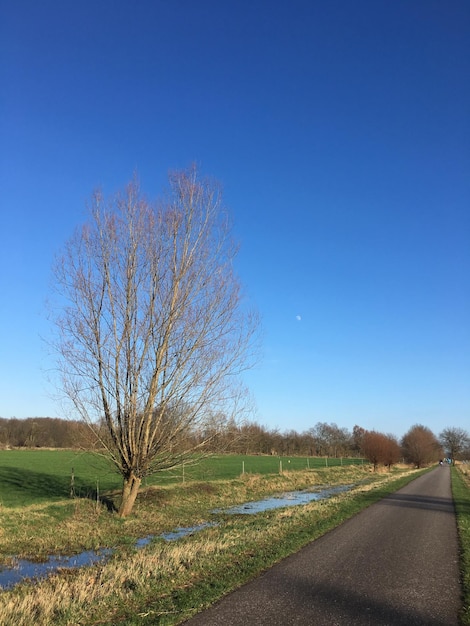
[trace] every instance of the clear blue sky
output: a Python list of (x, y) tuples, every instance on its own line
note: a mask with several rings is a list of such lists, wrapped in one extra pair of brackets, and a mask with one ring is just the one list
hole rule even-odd
[(402, 436), (415, 422), (427, 425), (437, 434), (446, 426), (470, 427), (470, 4), (467, 0), (312, 0), (223, 2), (219, 0), (81, 0), (0, 0), (0, 152), (1, 202), (0, 417), (60, 416), (60, 407), (51, 400), (47, 372), (52, 362), (41, 339), (51, 331), (45, 309), (53, 257), (83, 218), (86, 200), (98, 185), (108, 194), (123, 186), (137, 169), (144, 190), (153, 197), (162, 189), (169, 169), (184, 168), (196, 160), (202, 171), (222, 181), (241, 245), (239, 272), (247, 292), (264, 319), (263, 363), (246, 377), (257, 407), (255, 419), (269, 428), (305, 430), (322, 420), (352, 429), (354, 424)]

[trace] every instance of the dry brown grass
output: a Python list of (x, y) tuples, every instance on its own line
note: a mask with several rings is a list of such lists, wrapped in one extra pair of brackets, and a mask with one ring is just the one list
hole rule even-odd
[[(221, 558), (236, 546), (249, 544), (250, 540), (242, 528), (234, 528), (228, 532), (221, 533), (216, 529), (208, 529), (191, 541), (170, 543), (157, 542), (143, 550), (113, 559), (105, 565), (58, 574), (38, 583), (33, 587), (24, 585), (3, 593), (0, 598), (0, 623), (4, 626), (45, 626), (53, 623), (68, 624), (86, 624), (91, 614), (96, 619), (101, 607), (111, 624), (113, 609), (123, 604), (132, 603), (136, 596), (143, 595), (157, 583), (161, 584), (162, 594), (169, 593), (170, 588), (190, 584), (192, 576), (198, 576), (191, 566), (197, 563), (199, 568), (204, 562), (211, 563), (215, 555)], [(292, 509), (279, 512), (274, 523), (264, 531), (264, 540), (277, 540), (279, 536), (279, 525), (300, 514)], [(315, 509), (325, 511), (325, 505), (314, 504), (308, 506), (310, 513)]]
[(459, 462), (461, 463), (456, 463), (455, 467), (458, 470), (467, 486), (470, 487), (470, 465), (469, 463), (465, 463)]
[(142, 551), (128, 556), (124, 561), (116, 559), (103, 566), (83, 569), (76, 572), (69, 572), (52, 576), (48, 580), (37, 583), (33, 590), (29, 585), (17, 590), (3, 593), (0, 602), (0, 622), (4, 626), (29, 626), (34, 623), (38, 626), (44, 626), (60, 621), (61, 624), (75, 624), (86, 623), (86, 616), (94, 613), (103, 600), (112, 598), (114, 603), (125, 600), (141, 588), (146, 587), (150, 579), (179, 577), (187, 571), (185, 564), (198, 557), (201, 551), (206, 558), (212, 547), (210, 542), (202, 542), (192, 549), (182, 548), (175, 544), (160, 544), (151, 551)]

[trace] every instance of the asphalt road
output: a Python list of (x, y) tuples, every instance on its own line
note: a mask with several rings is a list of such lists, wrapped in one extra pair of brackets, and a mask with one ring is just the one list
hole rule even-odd
[(228, 595), (217, 604), (186, 622), (186, 626), (308, 625), (312, 626), (359, 625), (382, 626), (458, 626), (458, 613), (461, 606), (458, 561), (458, 545), (455, 515), (450, 486), (450, 469), (438, 467), (388, 497), (371, 506), (340, 526), (281, 562), (256, 579)]

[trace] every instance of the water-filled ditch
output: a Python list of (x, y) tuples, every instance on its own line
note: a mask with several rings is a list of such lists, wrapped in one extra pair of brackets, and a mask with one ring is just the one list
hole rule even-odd
[[(62, 569), (73, 569), (81, 567), (94, 565), (106, 561), (113, 553), (113, 549), (103, 549), (95, 551), (89, 550), (77, 555), (69, 556), (51, 556), (44, 562), (36, 562), (18, 558), (11, 567), (0, 568), (0, 589), (9, 589), (25, 579), (42, 579)], [(213, 509), (212, 514), (238, 515), (255, 514), (279, 508), (303, 505), (313, 501), (325, 500), (345, 491), (352, 489), (355, 485), (340, 485), (315, 491), (311, 490), (306, 490), (287, 492), (267, 498), (224, 509)], [(143, 548), (155, 539), (162, 539), (166, 541), (175, 541), (183, 537), (195, 534), (207, 528), (217, 526), (218, 522), (208, 522), (185, 528), (177, 528), (170, 532), (166, 532), (159, 535), (148, 535), (137, 540), (133, 546), (137, 549)]]
[(318, 491), (305, 490), (299, 491), (288, 492), (260, 500), (239, 505), (226, 509), (217, 509), (213, 512), (219, 513), (232, 514), (255, 514), (266, 511), (285, 507), (308, 504), (313, 501), (324, 500), (351, 489), (355, 485), (341, 485), (328, 488)]

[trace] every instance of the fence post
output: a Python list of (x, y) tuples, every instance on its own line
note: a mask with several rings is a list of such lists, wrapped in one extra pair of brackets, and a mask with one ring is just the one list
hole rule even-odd
[(75, 489), (74, 478), (75, 480), (74, 473), (74, 468), (72, 467), (71, 475), (70, 490), (70, 496), (71, 498), (75, 497)]

